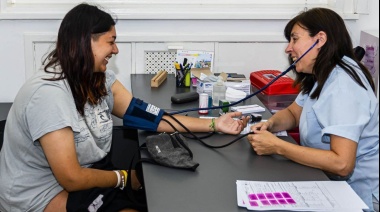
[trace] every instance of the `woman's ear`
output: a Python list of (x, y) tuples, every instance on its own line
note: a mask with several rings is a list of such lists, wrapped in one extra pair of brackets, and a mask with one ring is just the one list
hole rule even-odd
[(319, 48), (320, 48), (325, 44), (327, 40), (327, 36), (325, 32), (324, 31), (320, 31), (316, 36), (317, 39), (319, 40), (317, 45), (318, 47)]

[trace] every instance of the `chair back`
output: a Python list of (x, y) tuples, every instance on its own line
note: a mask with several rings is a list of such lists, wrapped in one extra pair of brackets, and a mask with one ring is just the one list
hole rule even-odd
[(6, 120), (1, 120), (0, 123), (0, 150), (1, 150), (3, 142), (4, 136), (4, 131)]
[(354, 48), (354, 53), (356, 57), (359, 61), (361, 61), (365, 55), (365, 49), (363, 47), (359, 46), (358, 46)]

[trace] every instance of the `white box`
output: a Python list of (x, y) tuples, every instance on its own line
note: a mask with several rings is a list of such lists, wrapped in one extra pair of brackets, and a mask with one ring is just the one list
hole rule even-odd
[(228, 87), (245, 92), (248, 96), (251, 92), (250, 92), (251, 87), (250, 80), (244, 80), (240, 82), (228, 82), (230, 81), (224, 82), (224, 83), (226, 87)]
[(212, 93), (214, 82), (204, 82), (198, 79), (197, 84), (197, 92), (200, 93), (206, 93), (210, 95), (212, 95)]
[[(251, 92), (251, 87), (249, 79), (244, 81), (240, 82), (224, 82), (224, 85), (231, 88), (245, 92), (248, 96)], [(197, 84), (197, 92), (200, 93), (206, 93), (210, 95), (212, 95), (213, 86), (215, 82), (204, 82), (198, 79)]]

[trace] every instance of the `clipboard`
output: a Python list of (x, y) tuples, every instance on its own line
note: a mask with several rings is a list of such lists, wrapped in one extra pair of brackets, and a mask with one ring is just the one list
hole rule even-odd
[(151, 87), (159, 87), (162, 83), (163, 82), (167, 79), (167, 73), (168, 75), (167, 71), (163, 70), (159, 70), (161, 71), (158, 71), (156, 75), (151, 79)]

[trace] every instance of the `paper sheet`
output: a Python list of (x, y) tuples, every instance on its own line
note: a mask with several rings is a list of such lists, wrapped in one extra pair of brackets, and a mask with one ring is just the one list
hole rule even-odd
[(245, 114), (257, 113), (261, 112), (265, 112), (265, 108), (260, 106), (256, 104), (252, 105), (238, 106), (233, 106), (231, 107), (231, 111), (235, 111), (242, 112), (243, 116)]
[[(250, 132), (251, 126), (252, 126), (257, 123), (248, 123), (246, 127), (240, 134), (245, 134)], [(284, 137), (288, 136), (288, 135), (287, 131), (279, 131), (281, 132), (272, 133), (278, 137)], [(263, 120), (260, 122), (264, 122), (268, 120)]]
[(345, 181), (308, 181), (286, 182), (277, 182), (247, 181), (239, 180), (236, 182), (237, 186), (237, 202), (238, 206), (247, 208), (249, 210), (265, 211), (266, 210), (281, 210), (304, 211), (362, 211), (362, 209), (368, 209), (368, 207)]

